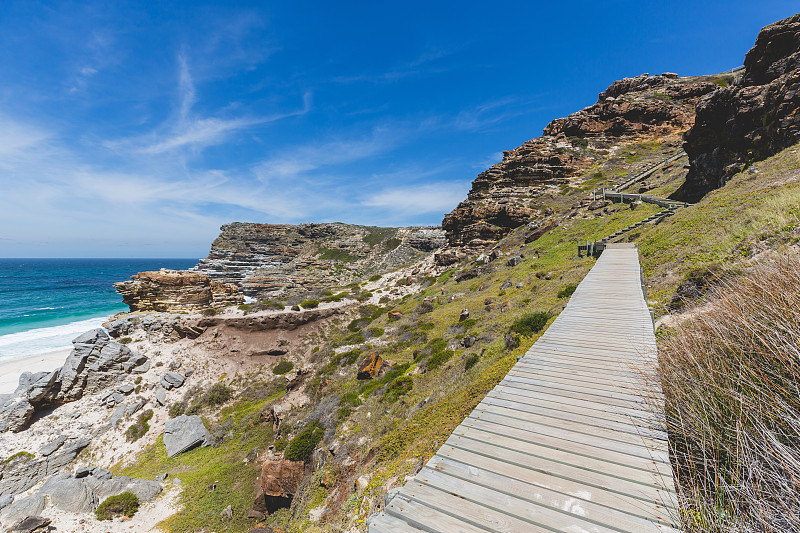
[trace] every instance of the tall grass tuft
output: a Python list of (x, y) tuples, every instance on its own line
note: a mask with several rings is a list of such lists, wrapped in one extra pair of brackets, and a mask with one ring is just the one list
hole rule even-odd
[(658, 374), (664, 395), (666, 416), (685, 530), (689, 532), (779, 532), (800, 530), (800, 259), (792, 257), (761, 263), (746, 275), (720, 284), (710, 295), (710, 310), (679, 326), (674, 334), (666, 336), (660, 343)]

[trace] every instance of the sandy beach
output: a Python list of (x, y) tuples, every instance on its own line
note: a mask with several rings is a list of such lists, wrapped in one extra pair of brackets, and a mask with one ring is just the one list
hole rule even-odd
[(0, 362), (0, 394), (6, 394), (13, 393), (18, 384), (19, 377), (22, 373), (27, 371), (34, 372), (51, 371), (63, 365), (66, 358), (69, 354), (72, 348), (65, 348), (60, 350), (57, 350), (8, 361)]

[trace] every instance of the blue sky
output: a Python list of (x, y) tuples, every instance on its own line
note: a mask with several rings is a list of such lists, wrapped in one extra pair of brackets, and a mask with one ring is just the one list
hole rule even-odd
[(0, 257), (204, 257), (222, 222), (237, 221), (284, 223), (335, 221), (374, 225), (434, 225), (464, 197), (474, 176), (501, 158), (501, 152), (539, 135), (549, 121), (594, 103), (598, 93), (619, 77), (668, 71), (689, 75), (719, 72), (740, 65), (762, 26), (795, 13), (795, 1), (669, 2), (123, 2), (7, 1), (0, 4)]

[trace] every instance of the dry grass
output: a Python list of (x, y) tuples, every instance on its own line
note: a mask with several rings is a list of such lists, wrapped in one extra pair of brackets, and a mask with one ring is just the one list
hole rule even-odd
[(795, 255), (759, 264), (745, 276), (722, 284), (711, 295), (712, 310), (679, 327), (675, 333), (662, 339), (658, 372), (664, 394), (667, 419), (686, 531), (728, 532), (800, 531), (800, 259)]

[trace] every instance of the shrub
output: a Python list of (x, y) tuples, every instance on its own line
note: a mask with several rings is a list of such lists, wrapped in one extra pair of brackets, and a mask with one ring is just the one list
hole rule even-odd
[(203, 404), (214, 406), (221, 405), (230, 400), (233, 394), (233, 390), (222, 382), (216, 382), (205, 392), (203, 399)]
[(148, 409), (139, 415), (137, 421), (128, 428), (125, 433), (127, 441), (132, 442), (136, 441), (149, 431), (150, 427), (148, 422), (153, 417), (154, 413), (152, 409)]
[(119, 342), (122, 344), (128, 344), (132, 342), (134, 340), (130, 337), (124, 337), (119, 340)]
[(217, 314), (217, 310), (214, 308), (207, 308), (202, 311), (202, 315), (205, 316), (213, 316)]
[(285, 450), (288, 444), (288, 440), (284, 437), (281, 438), (275, 441), (274, 446), (276, 450), (277, 451), (281, 451)]
[(285, 451), (285, 458), (294, 461), (308, 461), (314, 449), (324, 436), (325, 430), (318, 422), (312, 422), (295, 436), (289, 443)]
[(383, 399), (389, 402), (393, 402), (400, 396), (406, 394), (412, 390), (413, 386), (413, 378), (410, 376), (404, 375), (394, 379), (387, 387)]
[(567, 285), (558, 292), (557, 295), (558, 298), (565, 298), (571, 296), (575, 291), (577, 287), (577, 284), (572, 283)]
[(284, 360), (279, 362), (278, 364), (273, 367), (273, 373), (277, 375), (281, 375), (287, 373), (293, 369), (293, 362)]
[(401, 240), (397, 238), (388, 238), (384, 243), (383, 247), (385, 251), (389, 251), (393, 250), (398, 247), (401, 243)]
[(478, 354), (470, 354), (465, 360), (465, 370), (469, 370), (470, 369), (479, 361), (479, 357)]
[(283, 310), (285, 306), (280, 302), (269, 300), (263, 302), (259, 302), (259, 306), (269, 310), (269, 309), (276, 310)]
[(311, 299), (303, 301), (299, 304), (301, 308), (309, 309), (313, 309), (319, 306), (319, 300)]
[(659, 344), (658, 379), (662, 388), (673, 456), (679, 474), (677, 488), (684, 508), (685, 530), (722, 532), (798, 530), (800, 503), (800, 368), (797, 363), (797, 340), (800, 336), (800, 260), (787, 258), (773, 263), (758, 265), (747, 276), (732, 282), (723, 282), (710, 293), (710, 310), (680, 325), (674, 335), (663, 336)]
[(338, 302), (345, 298), (349, 295), (349, 292), (345, 291), (341, 292), (334, 295), (330, 295), (324, 298), (323, 301), (326, 302)]
[(8, 463), (16, 459), (24, 459), (28, 461), (36, 456), (29, 452), (25, 451), (21, 451), (12, 455), (3, 461), (3, 464)]
[(527, 314), (522, 316), (513, 323), (510, 329), (513, 332), (525, 336), (530, 336), (541, 331), (546, 325), (552, 314), (548, 312), (542, 312), (541, 311)]
[(370, 327), (368, 331), (372, 337), (378, 337), (382, 336), (385, 332), (386, 331), (382, 328), (378, 327)]
[(374, 293), (368, 292), (364, 292), (359, 295), (358, 294), (357, 300), (361, 302), (365, 301), (372, 297)]
[(451, 350), (442, 350), (434, 353), (429, 356), (425, 364), (426, 369), (431, 370), (437, 368), (443, 364), (451, 359), (455, 354), (455, 352)]
[(187, 408), (187, 402), (183, 401), (179, 401), (171, 404), (168, 410), (168, 414), (170, 418), (174, 418), (179, 416), (185, 413)]
[(95, 510), (95, 514), (98, 520), (111, 520), (118, 516), (132, 517), (138, 511), (139, 505), (139, 499), (131, 492), (127, 491), (118, 495), (107, 497)]
[(473, 318), (468, 318), (456, 324), (462, 326), (465, 330), (470, 328), (474, 326), (477, 322), (477, 319)]
[(380, 280), (382, 276), (379, 274), (378, 274), (371, 276), (369, 279), (370, 282), (374, 282)]
[(249, 304), (242, 304), (238, 306), (238, 309), (242, 311), (246, 311), (250, 309), (251, 309), (252, 306)]

